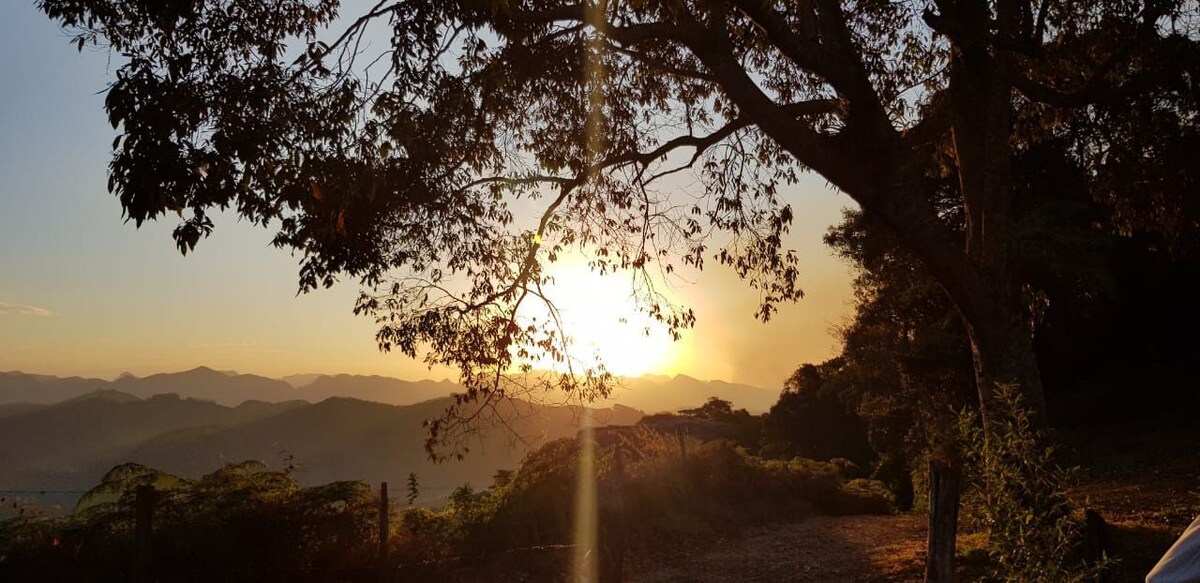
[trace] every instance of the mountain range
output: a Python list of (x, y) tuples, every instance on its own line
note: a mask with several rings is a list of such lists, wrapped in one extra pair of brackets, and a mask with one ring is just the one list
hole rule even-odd
[[(514, 469), (530, 450), (550, 440), (574, 435), (579, 427), (581, 410), (577, 407), (541, 405), (521, 401), (501, 402), (494, 411), (497, 416), (466, 443), (469, 450), (463, 460), (432, 463), (425, 452), (426, 420), (438, 417), (454, 400), (451, 395), (463, 387), (450, 381), (410, 381), (378, 376), (336, 375), (300, 375), (278, 379), (201, 367), (192, 370), (139, 377), (126, 373), (113, 380), (0, 372), (0, 497), (15, 491), (61, 491), (62, 495), (39, 498), (70, 508), (80, 492), (95, 486), (110, 467), (129, 461), (194, 479), (232, 462), (259, 460), (274, 468), (292, 468), (301, 484), (312, 485), (345, 479), (404, 484), (410, 472), (419, 475), (425, 501), (440, 499), (463, 482), (486, 487), (499, 469)], [(719, 397), (757, 413), (768, 409), (777, 394), (760, 388), (680, 376), (627, 378), (610, 398), (592, 404), (592, 417), (598, 424), (625, 425), (636, 423), (647, 412), (671, 411), (701, 405), (710, 397)]]
[[(340, 480), (387, 481), (400, 486), (412, 472), (421, 480), (423, 500), (443, 499), (455, 487), (466, 482), (485, 488), (499, 469), (514, 469), (526, 453), (550, 440), (576, 435), (581, 410), (563, 406), (543, 406), (520, 402), (499, 404), (495, 410), (504, 423), (486, 423), (464, 443), (469, 449), (463, 460), (432, 463), (424, 452), (425, 420), (439, 415), (453, 400), (449, 396), (403, 407), (336, 396), (314, 404), (301, 401), (278, 402), (246, 401), (235, 407), (166, 393), (146, 399), (107, 388), (61, 402), (13, 410), (14, 405), (0, 405), (0, 496), (14, 492), (47, 490), (69, 494), (49, 499), (69, 507), (80, 493), (96, 485), (107, 470), (120, 463), (135, 462), (189, 478), (197, 478), (229, 463), (257, 459), (276, 469), (291, 468), (300, 484), (313, 485)], [(641, 419), (641, 412), (625, 407), (592, 409), (592, 417), (600, 424), (629, 425)]]
[[(304, 374), (279, 379), (199, 367), (192, 370), (139, 377), (126, 373), (111, 381), (95, 378), (61, 377), (14, 372), (0, 372), (0, 419), (6, 414), (5, 406), (14, 404), (41, 405), (60, 402), (102, 389), (117, 391), (145, 399), (161, 394), (174, 393), (184, 398), (201, 399), (234, 408), (246, 400), (274, 403), (298, 400), (314, 403), (334, 397), (345, 397), (393, 405), (408, 405), (448, 396), (463, 389), (461, 385), (447, 380), (408, 381), (384, 376)], [(609, 399), (600, 404), (606, 406), (618, 404), (652, 413), (699, 406), (713, 396), (730, 401), (736, 408), (745, 408), (752, 413), (764, 413), (778, 399), (778, 392), (751, 386), (715, 380), (703, 381), (684, 375), (669, 376), (648, 375), (624, 380)]]

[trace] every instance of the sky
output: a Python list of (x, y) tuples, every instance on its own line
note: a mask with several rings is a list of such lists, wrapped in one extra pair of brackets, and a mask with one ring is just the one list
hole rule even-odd
[[(353, 281), (297, 296), (297, 257), (269, 245), (270, 233), (225, 214), (216, 217), (217, 231), (184, 258), (171, 240), (172, 220), (147, 224), (138, 229), (122, 220), (120, 202), (106, 191), (107, 165), (115, 132), (105, 120), (102, 93), (115, 68), (106, 52), (86, 49), (79, 54), (62, 31), (36, 10), (31, 0), (0, 3), (0, 77), (5, 83), (0, 95), (0, 370), (110, 378), (127, 371), (140, 375), (205, 366), (271, 376), (304, 373), (378, 374), (410, 379), (455, 377), (450, 370), (431, 369), (402, 355), (379, 353), (374, 342), (374, 322), (351, 314), (358, 288)], [(803, 301), (783, 306), (772, 321), (764, 325), (753, 318), (759, 295), (714, 263), (691, 281), (678, 284), (671, 292), (697, 310), (698, 324), (679, 341), (616, 354), (618, 358), (643, 357), (635, 368), (659, 374), (678, 374), (778, 388), (799, 363), (824, 361), (839, 351), (835, 330), (851, 314), (851, 269), (820, 242), (823, 235), (852, 201), (828, 188), (820, 177), (809, 175), (783, 193), (797, 213), (787, 245), (800, 253)], [(609, 285), (591, 285), (587, 272), (570, 271), (570, 293), (595, 295), (575, 304), (621, 310), (625, 299)], [(613, 336), (608, 345), (630, 345)]]

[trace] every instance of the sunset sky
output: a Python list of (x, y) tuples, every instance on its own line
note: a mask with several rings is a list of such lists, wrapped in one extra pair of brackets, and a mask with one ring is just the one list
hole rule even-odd
[[(350, 313), (358, 289), (353, 281), (297, 298), (295, 257), (269, 246), (270, 232), (219, 215), (215, 234), (185, 259), (173, 247), (171, 220), (137, 229), (122, 222), (120, 204), (106, 189), (106, 167), (114, 134), (102, 110), (103, 91), (113, 69), (107, 53), (87, 50), (79, 55), (64, 35), (27, 0), (0, 5), (0, 76), (5, 86), (0, 103), (0, 369), (50, 374), (111, 377), (125, 371), (141, 374), (206, 366), (272, 376), (312, 372), (380, 374), (410, 379), (451, 376), (396, 354), (384, 356), (375, 349), (373, 323)], [(769, 325), (753, 320), (758, 295), (716, 265), (674, 293), (695, 308), (700, 322), (680, 342), (657, 351), (628, 351), (647, 360), (634, 368), (777, 388), (798, 363), (822, 361), (837, 352), (833, 328), (847, 318), (851, 298), (849, 269), (820, 242), (824, 232), (851, 202), (811, 175), (785, 194), (797, 212), (790, 243), (802, 256), (801, 282), (807, 297), (796, 305), (786, 305)], [(574, 294), (603, 294), (576, 304), (620, 312), (619, 286), (589, 284), (584, 275), (575, 274)]]

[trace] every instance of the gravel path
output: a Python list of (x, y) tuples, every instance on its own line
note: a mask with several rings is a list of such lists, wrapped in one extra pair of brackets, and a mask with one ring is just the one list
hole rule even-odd
[(630, 580), (642, 583), (751, 581), (772, 582), (860, 582), (885, 583), (922, 581), (926, 530), (922, 516), (850, 516), (846, 517), (815, 517), (801, 522), (775, 525), (748, 530), (743, 536), (656, 561)]

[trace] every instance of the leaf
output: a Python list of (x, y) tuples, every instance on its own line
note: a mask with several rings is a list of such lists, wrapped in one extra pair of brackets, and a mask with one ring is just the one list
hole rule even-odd
[(315, 179), (310, 179), (310, 186), (314, 199), (320, 201), (324, 200), (323, 194), (320, 188)]

